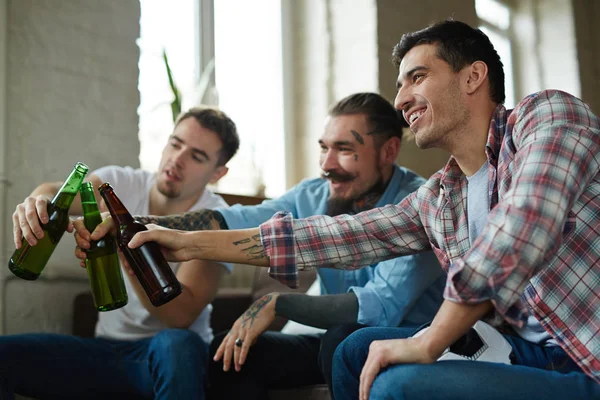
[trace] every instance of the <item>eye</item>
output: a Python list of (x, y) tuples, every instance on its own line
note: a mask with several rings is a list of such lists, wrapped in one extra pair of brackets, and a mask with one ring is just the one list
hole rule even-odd
[(416, 83), (414, 84), (421, 82), (425, 75), (424, 74), (420, 74), (416, 73), (418, 74), (414, 74), (412, 78), (413, 83)]
[(339, 151), (342, 152), (353, 152), (354, 150), (350, 148), (340, 148)]
[(203, 157), (194, 155), (192, 156), (193, 160), (194, 160), (199, 163), (205, 163), (206, 161), (207, 160)]
[(180, 148), (180, 144), (177, 142), (174, 141), (170, 143), (171, 147), (175, 149), (179, 149)]

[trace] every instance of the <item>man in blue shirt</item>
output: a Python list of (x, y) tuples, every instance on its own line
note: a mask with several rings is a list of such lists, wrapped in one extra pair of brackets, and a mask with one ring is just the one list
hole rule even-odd
[[(418, 326), (432, 319), (441, 303), (445, 278), (434, 255), (430, 253), (398, 258), (351, 271), (321, 268), (317, 270), (322, 297), (303, 294), (270, 293), (255, 302), (236, 322), (230, 331), (216, 336), (211, 346), (214, 361), (209, 369), (209, 383), (213, 398), (265, 399), (269, 388), (296, 387), (327, 382), (331, 389), (331, 367), (333, 354), (338, 344), (353, 331), (365, 326)], [(278, 199), (268, 200), (257, 206), (235, 206), (228, 208), (198, 211), (174, 216), (140, 217), (140, 221), (183, 230), (254, 228), (279, 211), (289, 211), (296, 219), (322, 214), (334, 215), (351, 214), (388, 204), (397, 203), (424, 183), (424, 179), (395, 163), (401, 143), (403, 120), (388, 101), (375, 93), (359, 93), (344, 98), (330, 109), (324, 133), (320, 139), (322, 177), (303, 181)], [(325, 334), (288, 335), (278, 332), (264, 332), (277, 315), (314, 327), (327, 329)]]

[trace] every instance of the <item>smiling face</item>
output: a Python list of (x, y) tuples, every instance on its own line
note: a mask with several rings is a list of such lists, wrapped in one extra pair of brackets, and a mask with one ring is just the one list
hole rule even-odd
[(412, 131), (415, 135), (416, 144), (421, 148), (438, 147), (448, 149), (448, 143), (467, 122), (470, 115), (469, 111), (464, 101), (460, 83), (461, 72), (455, 73), (449, 64), (437, 56), (437, 44), (422, 44), (414, 47), (406, 53), (399, 66), (399, 74), (397, 83), (398, 91), (395, 101), (395, 107), (402, 112)]
[(226, 167), (217, 165), (222, 144), (216, 133), (203, 127), (193, 118), (186, 118), (178, 123), (169, 139), (168, 143), (163, 150), (156, 181), (156, 187), (161, 194), (169, 198), (182, 200), (199, 197), (208, 183), (214, 183), (228, 171)]
[[(324, 172), (323, 178), (328, 179), (330, 188), (330, 198), (350, 201), (354, 201), (359, 199), (384, 180), (383, 174), (390, 175), (389, 171), (384, 171), (385, 167), (380, 157), (381, 152), (375, 145), (374, 137), (369, 134), (370, 128), (367, 118), (364, 114), (353, 114), (328, 117), (324, 133), (319, 141), (321, 147), (320, 162), (321, 168)], [(386, 167), (391, 170), (391, 165)]]

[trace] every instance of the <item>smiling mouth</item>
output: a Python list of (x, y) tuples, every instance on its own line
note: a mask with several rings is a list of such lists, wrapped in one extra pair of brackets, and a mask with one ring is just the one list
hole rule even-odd
[(412, 113), (409, 117), (408, 122), (411, 127), (415, 122), (419, 120), (422, 115), (427, 111), (427, 109), (423, 109)]

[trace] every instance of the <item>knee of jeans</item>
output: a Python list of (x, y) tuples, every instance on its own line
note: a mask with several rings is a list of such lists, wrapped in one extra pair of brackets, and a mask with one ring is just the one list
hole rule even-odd
[(431, 398), (429, 396), (433, 387), (438, 387), (432, 392), (443, 392), (445, 386), (434, 379), (428, 379), (432, 376), (426, 372), (428, 364), (407, 364), (403, 365), (393, 365), (380, 372), (373, 383), (370, 392), (370, 398), (377, 399), (412, 400)]
[(345, 338), (337, 347), (335, 354), (338, 355), (347, 354), (356, 354), (361, 353), (368, 354), (369, 349), (372, 339), (369, 333), (370, 330), (368, 329), (360, 329), (352, 333)]
[(176, 357), (182, 355), (202, 357), (203, 358), (207, 356), (207, 345), (198, 334), (192, 331), (183, 329), (166, 329), (155, 335), (150, 344), (150, 352), (164, 356)]

